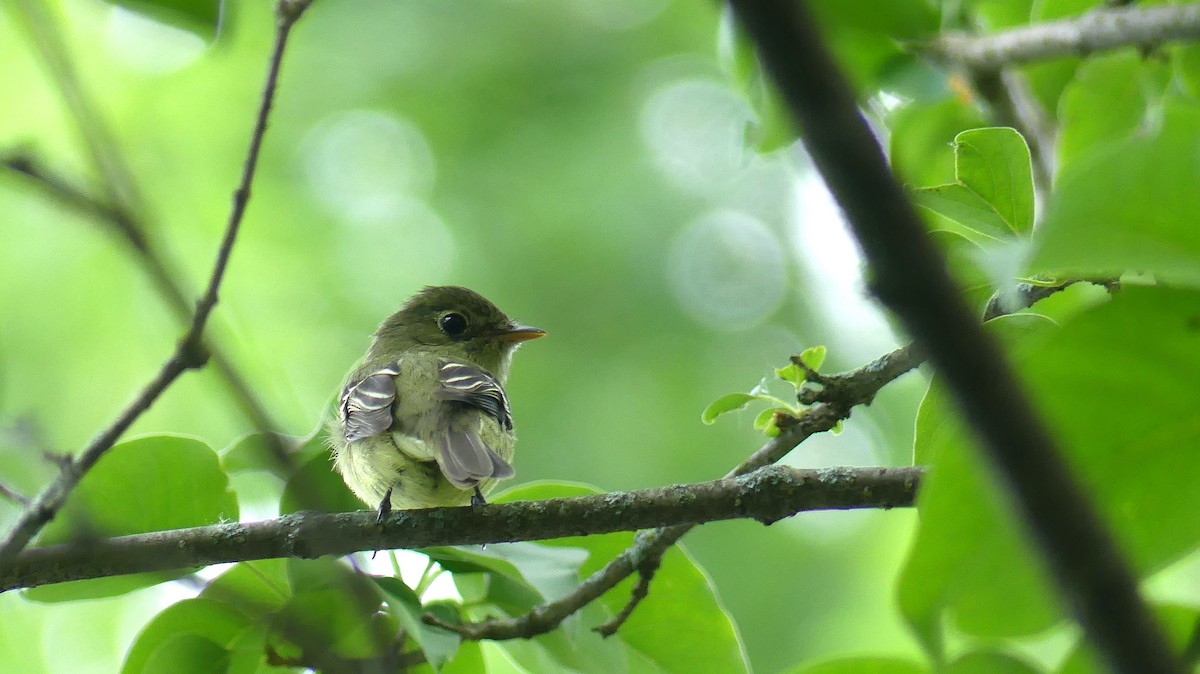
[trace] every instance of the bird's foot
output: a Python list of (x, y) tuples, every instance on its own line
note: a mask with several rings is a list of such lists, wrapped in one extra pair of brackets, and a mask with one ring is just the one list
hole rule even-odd
[(377, 510), (377, 514), (376, 523), (381, 526), (383, 525), (385, 521), (392, 511), (391, 497), (392, 495), (392, 488), (389, 488), (386, 492)]
[(477, 485), (475, 486), (473, 494), (471, 498), (471, 506), (474, 510), (478, 510), (488, 503)]
[[(388, 488), (377, 510), (376, 524), (383, 530), (387, 517), (391, 514), (392, 510), (391, 502), (392, 488)], [(371, 558), (373, 561), (379, 550), (375, 550), (372, 554)]]

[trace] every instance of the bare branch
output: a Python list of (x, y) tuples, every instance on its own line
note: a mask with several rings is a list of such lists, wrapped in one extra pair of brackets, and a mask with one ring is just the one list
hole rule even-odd
[(395, 511), (381, 528), (373, 511), (329, 514), (305, 511), (265, 522), (227, 524), (143, 534), (24, 550), (13, 562), (0, 565), (0, 591), (89, 578), (193, 567), (228, 562), (287, 557), (311, 558), (371, 550), (510, 542), (635, 530), (667, 523), (687, 527), (706, 522), (750, 517), (766, 524), (808, 510), (911, 507), (924, 470), (920, 468), (833, 468), (816, 470), (774, 466), (742, 477), (629, 492), (493, 505), (477, 509), (469, 507)]
[(1200, 39), (1200, 2), (1182, 5), (1134, 7), (1094, 10), (1079, 17), (1031, 25), (984, 36), (976, 36), (947, 33), (919, 47), (919, 51), (939, 61), (977, 71), (997, 71), (1005, 67), (1059, 57), (1080, 56), (1093, 52), (1125, 46), (1149, 47), (1170, 41)]
[(1134, 576), (1107, 530), (1060, 455), (1046, 427), (1022, 389), (998, 344), (982, 329), (948, 273), (945, 262), (891, 172), (879, 144), (860, 113), (854, 96), (802, 3), (733, 0), (734, 11), (747, 30), (800, 127), (807, 150), (844, 212), (871, 265), (873, 291), (902, 321), (945, 381), (1005, 485), (1068, 603), (1087, 634), (1114, 671), (1147, 674), (1181, 672), (1164, 634), (1140, 596)]
[(142, 415), (184, 371), (203, 366), (208, 357), (203, 345), (203, 330), (217, 301), (218, 293), (245, 209), (266, 125), (266, 120), (274, 97), (279, 70), (289, 34), (307, 4), (281, 0), (274, 47), (270, 59), (266, 81), (242, 176), (235, 193), (233, 206), (207, 289), (198, 304), (189, 329), (180, 342), (175, 352), (164, 364), (154, 378), (122, 412), (114, 422), (91, 441), (77, 459), (64, 464), (58, 476), (24, 511), (0, 548), (0, 563), (13, 559), (56, 514), (79, 481), (113, 445), (135, 420)]

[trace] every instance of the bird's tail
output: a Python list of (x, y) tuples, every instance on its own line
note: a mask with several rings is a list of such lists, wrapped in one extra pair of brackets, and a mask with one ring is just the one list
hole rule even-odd
[(444, 433), (443, 446), (438, 458), (438, 463), (443, 473), (450, 482), (460, 489), (472, 488), (484, 479), (493, 478), (501, 479), (511, 477), (515, 474), (513, 467), (498, 455), (473, 431), (459, 431), (451, 430)]

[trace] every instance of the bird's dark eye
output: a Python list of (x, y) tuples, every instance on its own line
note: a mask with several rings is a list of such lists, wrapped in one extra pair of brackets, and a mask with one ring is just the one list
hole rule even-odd
[(453, 312), (442, 315), (438, 320), (439, 328), (447, 335), (451, 337), (459, 337), (465, 332), (468, 326), (466, 318), (460, 313)]

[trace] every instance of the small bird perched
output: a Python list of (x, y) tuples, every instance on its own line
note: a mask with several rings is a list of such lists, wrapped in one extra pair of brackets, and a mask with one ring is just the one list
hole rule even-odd
[(483, 296), (462, 286), (425, 287), (380, 325), (366, 354), (345, 380), (336, 413), (328, 424), (335, 468), (358, 498), (378, 509), (380, 522), (394, 508), (405, 509), (485, 503), (484, 496), (499, 479), (511, 477), (515, 438), (509, 403), (503, 387), (514, 351), (522, 342), (545, 335), (543, 330), (515, 323)]

